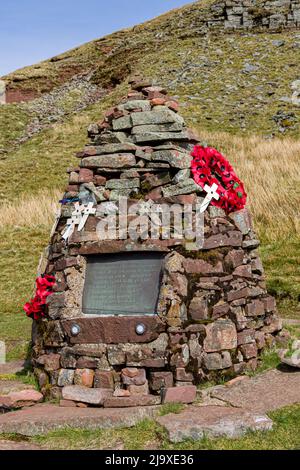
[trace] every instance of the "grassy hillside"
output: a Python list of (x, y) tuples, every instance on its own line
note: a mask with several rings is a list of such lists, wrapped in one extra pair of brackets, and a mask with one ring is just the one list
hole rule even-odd
[[(282, 315), (288, 317), (299, 316), (300, 281), (299, 262), (299, 175), (298, 164), (300, 153), (299, 129), (300, 109), (289, 102), (292, 93), (291, 83), (299, 77), (300, 47), (300, 32), (295, 31), (272, 34), (266, 33), (230, 33), (202, 35), (198, 33), (199, 21), (204, 18), (212, 1), (192, 4), (146, 23), (92, 42), (55, 58), (13, 73), (7, 77), (13, 87), (21, 89), (34, 89), (44, 94), (34, 102), (0, 106), (0, 268), (3, 280), (0, 285), (0, 338), (7, 341), (10, 358), (22, 355), (30, 334), (30, 323), (22, 311), (22, 305), (31, 295), (37, 264), (42, 248), (46, 245), (56, 205), (66, 180), (65, 168), (78, 163), (73, 154), (86, 142), (86, 127), (90, 122), (99, 120), (107, 108), (118, 101), (128, 88), (127, 79), (130, 74), (141, 73), (168, 87), (171, 93), (179, 98), (182, 106), (181, 111), (189, 125), (195, 128), (203, 140), (226, 154), (246, 186), (256, 228), (262, 241), (261, 253), (267, 273), (269, 290), (276, 295)], [(98, 87), (102, 94), (92, 106), (86, 100), (81, 103), (81, 111), (77, 112), (82, 89), (67, 86), (70, 76), (80, 72), (90, 73), (90, 85)]]

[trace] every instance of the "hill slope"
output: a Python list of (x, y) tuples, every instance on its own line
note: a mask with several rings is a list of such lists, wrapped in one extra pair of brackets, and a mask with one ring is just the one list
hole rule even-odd
[[(251, 14), (255, 20), (251, 29), (247, 29), (244, 18), (238, 29), (225, 28), (225, 21), (236, 21), (245, 17), (244, 13), (230, 15), (224, 1), (204, 0), (171, 12), (144, 24), (99, 39), (47, 61), (15, 72), (5, 77), (9, 90), (17, 96), (38, 97), (25, 103), (8, 104), (0, 107), (0, 247), (1, 253), (0, 268), (3, 278), (0, 288), (0, 339), (7, 339), (11, 358), (20, 355), (28, 340), (30, 324), (22, 312), (22, 305), (30, 295), (40, 252), (47, 242), (55, 205), (66, 181), (65, 171), (67, 167), (78, 163), (73, 154), (85, 144), (88, 123), (100, 120), (105, 110), (120, 99), (127, 89), (128, 76), (135, 74), (148, 76), (165, 86), (179, 99), (182, 106), (180, 111), (189, 125), (198, 131), (202, 139), (226, 154), (245, 183), (256, 226), (263, 243), (262, 254), (267, 272), (269, 289), (277, 296), (282, 314), (286, 316), (299, 315), (299, 241), (299, 171), (300, 141), (295, 139), (299, 134), (300, 108), (295, 97), (297, 93), (295, 82), (300, 78), (300, 30), (286, 28), (280, 31), (281, 25), (270, 28), (271, 13), (287, 18), (289, 14), (277, 4), (287, 2), (251, 0), (257, 7)], [(271, 12), (263, 8), (266, 3), (274, 5)]]

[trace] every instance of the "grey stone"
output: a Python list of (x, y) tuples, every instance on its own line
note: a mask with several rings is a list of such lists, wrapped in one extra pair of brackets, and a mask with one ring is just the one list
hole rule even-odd
[(90, 388), (78, 385), (71, 385), (69, 386), (65, 386), (62, 391), (62, 395), (63, 399), (70, 400), (99, 406), (103, 405), (105, 398), (112, 396), (113, 392), (109, 389), (94, 388)]
[(220, 319), (206, 326), (206, 337), (204, 341), (204, 348), (205, 352), (217, 352), (223, 350), (229, 350), (237, 348), (237, 332), (234, 324), (231, 320), (227, 319)]
[(182, 169), (176, 174), (172, 181), (176, 184), (179, 183), (181, 183), (190, 178), (190, 173), (191, 175), (190, 169)]
[(159, 141), (166, 141), (171, 140), (169, 141), (180, 140), (187, 140), (189, 139), (189, 135), (187, 131), (184, 131), (180, 132), (164, 132), (150, 133), (133, 135), (132, 137), (132, 141), (139, 144), (143, 143), (147, 143)]
[(202, 189), (195, 183), (193, 179), (192, 180), (191, 178), (184, 181), (177, 184), (178, 185), (173, 185), (167, 186), (162, 189), (164, 198), (165, 197), (169, 197), (178, 195), (189, 194)]
[(115, 201), (116, 202), (122, 197), (126, 197), (128, 198), (131, 194), (133, 192), (138, 189), (134, 188), (132, 189), (127, 189), (111, 190), (109, 197), (109, 200), (113, 202)]
[(300, 349), (298, 349), (293, 352), (292, 356), (288, 357), (284, 357), (281, 359), (282, 363), (286, 364), (292, 367), (299, 368), (300, 368)]
[[(99, 146), (88, 146), (85, 148), (85, 152), (94, 151), (96, 155), (111, 154), (125, 152), (132, 152), (136, 151), (137, 147), (134, 144), (130, 143), (110, 143), (112, 144), (107, 144)], [(91, 155), (89, 156), (93, 156), (95, 155)]]
[(247, 63), (244, 65), (243, 72), (248, 73), (254, 72), (258, 70), (258, 66)]
[(125, 116), (118, 119), (115, 119), (112, 121), (113, 129), (117, 131), (120, 131), (124, 130), (129, 129), (132, 127), (132, 120), (130, 115), (126, 116)]
[[(152, 161), (165, 162), (169, 163), (173, 167), (181, 169), (190, 169), (191, 162), (192, 160), (192, 156), (188, 154), (181, 152), (176, 151), (178, 150), (163, 150), (159, 151), (154, 151), (152, 155)], [(188, 178), (182, 182), (185, 183), (185, 181), (192, 181)], [(199, 190), (199, 185), (198, 188)]]
[(183, 127), (181, 123), (177, 123), (159, 124), (154, 124), (142, 125), (133, 127), (131, 133), (135, 135), (136, 134), (145, 134), (154, 132), (167, 132), (178, 131), (182, 131)]
[(164, 124), (171, 123), (178, 123), (182, 125), (185, 123), (182, 117), (167, 108), (164, 110), (156, 110), (148, 112), (144, 112), (134, 113), (131, 116), (133, 126), (150, 125)]
[(112, 179), (106, 182), (106, 189), (114, 189), (119, 190), (126, 189), (139, 188), (140, 186), (140, 179), (138, 178), (135, 178), (131, 179)]
[(97, 217), (101, 217), (105, 215), (113, 215), (118, 213), (118, 206), (114, 202), (106, 201), (108, 202), (103, 202), (97, 206), (97, 210), (96, 215)]
[(231, 367), (232, 363), (231, 357), (229, 351), (225, 351), (221, 353), (215, 353), (205, 354), (203, 357), (203, 363), (205, 368), (210, 371), (211, 370), (218, 370), (225, 369)]
[(255, 239), (251, 239), (253, 240), (247, 240), (243, 241), (242, 246), (243, 248), (252, 249), (257, 248), (260, 244), (259, 240)]
[(81, 166), (87, 168), (102, 168), (100, 167), (109, 168), (119, 168), (135, 166), (136, 162), (135, 156), (131, 154), (127, 154), (110, 154), (101, 156), (97, 156), (87, 157), (82, 160)]
[(58, 383), (57, 381), (58, 386), (64, 387), (65, 386), (72, 385), (74, 377), (75, 371), (71, 369), (60, 369), (58, 376)]
[(229, 217), (232, 219), (236, 226), (242, 233), (244, 235), (246, 235), (251, 231), (252, 227), (251, 218), (248, 209), (245, 209), (231, 213)]
[(149, 101), (147, 100), (132, 100), (122, 104), (118, 105), (118, 107), (121, 111), (122, 110), (132, 111), (136, 109), (140, 109), (143, 111), (151, 111), (151, 105)]
[(106, 199), (105, 195), (104, 197), (105, 189), (104, 187), (97, 187), (93, 184), (95, 183), (85, 183), (81, 186), (91, 192), (95, 196), (96, 200), (96, 202), (102, 202), (106, 200)]
[(249, 431), (266, 431), (272, 429), (273, 424), (272, 420), (263, 414), (257, 414), (244, 410), (221, 406), (205, 406), (201, 407), (191, 406), (178, 414), (170, 414), (156, 418), (157, 422), (167, 430), (170, 441), (176, 443), (181, 442), (187, 439), (196, 441), (206, 437), (214, 438), (219, 437), (237, 438)]

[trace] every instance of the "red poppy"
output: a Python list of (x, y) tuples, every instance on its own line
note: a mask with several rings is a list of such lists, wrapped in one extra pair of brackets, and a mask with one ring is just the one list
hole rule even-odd
[(246, 203), (247, 196), (243, 184), (236, 175), (232, 167), (222, 154), (219, 153), (216, 149), (209, 147), (204, 147), (197, 145), (190, 154), (194, 157), (191, 164), (191, 169), (193, 176), (195, 182), (203, 188), (206, 183), (210, 186), (215, 182), (218, 186), (217, 192), (221, 196), (218, 201), (214, 200), (210, 201), (212, 205), (222, 208), (228, 213), (236, 211), (244, 208)]
[(55, 283), (55, 277), (50, 275), (46, 275), (36, 279), (36, 292), (34, 297), (30, 301), (25, 304), (23, 308), (27, 316), (36, 320), (37, 320), (45, 316), (45, 309), (46, 301), (47, 297), (53, 293), (52, 288)]

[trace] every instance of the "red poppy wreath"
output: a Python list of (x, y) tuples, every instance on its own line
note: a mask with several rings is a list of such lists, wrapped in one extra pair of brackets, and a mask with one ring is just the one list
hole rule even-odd
[(212, 200), (211, 204), (217, 207), (223, 208), (227, 214), (244, 208), (245, 207), (247, 195), (243, 184), (236, 175), (230, 163), (225, 159), (223, 155), (213, 148), (196, 145), (191, 154), (193, 158), (191, 166), (194, 181), (204, 189), (205, 184), (211, 186), (216, 183), (217, 187), (217, 192), (220, 197), (218, 200)]
[(46, 301), (47, 297), (53, 293), (52, 289), (55, 283), (55, 276), (46, 275), (36, 279), (36, 292), (34, 297), (28, 302), (23, 307), (25, 312), (27, 316), (35, 320), (38, 320), (45, 316), (45, 309)]

